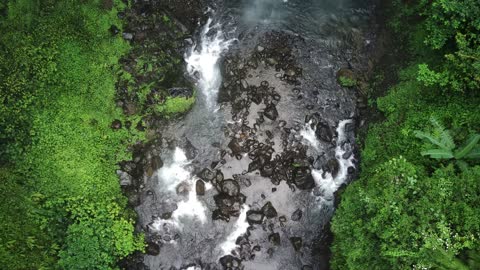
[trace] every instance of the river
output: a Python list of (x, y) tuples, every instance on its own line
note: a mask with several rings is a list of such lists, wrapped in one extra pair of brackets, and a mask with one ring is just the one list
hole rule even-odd
[(352, 180), (356, 174), (355, 128), (358, 123), (357, 95), (354, 89), (341, 87), (336, 79), (338, 69), (362, 67), (366, 61), (357, 55), (371, 46), (372, 38), (370, 28), (374, 5), (368, 1), (338, 0), (229, 0), (212, 3), (206, 14), (209, 18), (206, 24), (199, 26), (197, 39), (185, 55), (186, 71), (196, 86), (197, 102), (185, 117), (166, 123), (158, 143), (159, 155), (165, 164), (150, 177), (145, 177), (145, 191), (136, 210), (139, 215), (139, 225), (145, 232), (148, 242), (160, 250), (159, 255), (145, 255), (143, 263), (150, 269), (234, 269), (259, 270), (328, 269), (328, 223), (334, 211), (334, 195), (338, 188)]

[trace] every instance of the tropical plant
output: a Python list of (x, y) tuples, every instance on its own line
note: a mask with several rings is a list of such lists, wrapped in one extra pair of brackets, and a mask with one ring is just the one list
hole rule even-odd
[(462, 159), (480, 159), (480, 145), (478, 144), (480, 140), (480, 134), (473, 134), (461, 147), (457, 147), (449, 131), (432, 116), (430, 120), (434, 128), (433, 132), (429, 133), (421, 131), (415, 131), (415, 136), (436, 146), (437, 148), (429, 149), (421, 152), (422, 156), (429, 156), (435, 159), (455, 159), (460, 168), (465, 169), (466, 163)]

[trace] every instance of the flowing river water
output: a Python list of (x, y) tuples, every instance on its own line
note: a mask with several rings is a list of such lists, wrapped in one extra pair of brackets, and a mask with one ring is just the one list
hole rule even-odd
[(368, 1), (341, 0), (230, 0), (214, 4), (205, 12), (209, 18), (205, 25), (199, 26), (196, 43), (185, 53), (186, 71), (196, 85), (197, 101), (193, 108), (185, 117), (165, 124), (157, 148), (164, 165), (151, 176), (143, 179), (145, 187), (140, 205), (135, 208), (139, 215), (139, 226), (145, 231), (147, 240), (160, 254), (144, 255), (143, 263), (150, 269), (236, 269), (257, 270), (328, 269), (327, 225), (334, 211), (334, 194), (340, 186), (352, 180), (356, 174), (355, 131), (358, 119), (357, 99), (355, 90), (341, 87), (335, 77), (340, 68), (355, 68), (365, 64), (356, 54), (368, 49), (372, 39), (370, 30), (373, 4)]

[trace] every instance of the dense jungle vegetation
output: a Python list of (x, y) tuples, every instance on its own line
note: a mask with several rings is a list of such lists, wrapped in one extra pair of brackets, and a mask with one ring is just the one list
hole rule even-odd
[(390, 3), (388, 21), (394, 40), (397, 63), (398, 82), (382, 94), (383, 81), (392, 75), (379, 72), (372, 83), (371, 105), (383, 114), (383, 119), (370, 125), (362, 144), (360, 179), (348, 186), (341, 197), (341, 202), (332, 223), (334, 235), (332, 268), (340, 269), (480, 269), (480, 144), (480, 58), (480, 2), (476, 0), (428, 0), (406, 1), (397, 0)]
[(109, 29), (115, 24), (120, 30), (123, 24), (117, 17), (117, 12), (126, 6), (120, 1), (85, 0), (81, 1), (44, 1), (18, 0), (14, 1), (0, 1), (0, 136), (0, 260), (2, 269), (113, 269), (118, 260), (137, 250), (144, 250), (142, 235), (134, 235), (134, 212), (126, 210), (127, 199), (122, 195), (115, 172), (118, 161), (131, 158), (126, 151), (128, 144), (142, 138), (142, 134), (133, 129), (114, 130), (110, 127), (113, 119), (126, 120), (122, 111), (115, 106), (114, 97), (119, 58), (129, 50), (129, 45), (119, 36), (113, 36)]
[[(115, 85), (120, 80), (134, 80), (121, 70), (119, 60), (131, 50), (131, 45), (112, 31), (112, 24), (121, 32), (123, 25), (116, 13), (128, 7), (122, 0), (0, 0), (0, 269), (116, 269), (119, 260), (145, 248), (143, 236), (134, 233), (135, 213), (127, 207), (127, 199), (122, 194), (116, 171), (119, 161), (132, 159), (127, 147), (145, 138), (145, 133), (133, 128), (112, 129), (112, 123), (139, 122), (140, 115), (126, 115), (115, 104)], [(332, 222), (334, 236), (332, 269), (480, 269), (480, 47), (480, 2), (476, 0), (392, 0), (389, 6), (388, 25), (397, 45), (397, 83), (385, 91), (382, 87), (392, 74), (379, 70), (376, 77), (371, 80), (370, 104), (384, 117), (370, 124), (362, 143), (360, 178), (347, 187), (341, 196), (341, 203)], [(189, 108), (195, 99), (168, 99), (153, 110), (159, 114), (175, 114)], [(143, 100), (152, 91), (146, 89)]]

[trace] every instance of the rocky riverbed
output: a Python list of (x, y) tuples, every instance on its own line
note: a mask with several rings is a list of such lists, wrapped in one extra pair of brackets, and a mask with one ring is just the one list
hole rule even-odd
[[(374, 6), (340, 5), (325, 15), (313, 31), (296, 31), (295, 27), (286, 30), (280, 25), (285, 16), (275, 23), (252, 24), (252, 20), (244, 21), (244, 9), (230, 3), (197, 3), (195, 10), (196, 34), (190, 37), (189, 30), (195, 26), (191, 18), (187, 20), (173, 3), (165, 3), (145, 10), (145, 18), (160, 11), (183, 18), (174, 23), (178, 29), (186, 28), (175, 50), (186, 54), (185, 79), (176, 80), (188, 88), (189, 81), (196, 85), (197, 102), (189, 113), (179, 118), (167, 119), (153, 116), (146, 122), (152, 136), (151, 142), (136, 146), (134, 160), (124, 162), (119, 173), (122, 185), (139, 216), (138, 230), (145, 233), (148, 244), (146, 256), (140, 255), (127, 262), (130, 269), (328, 269), (329, 243), (328, 223), (333, 213), (336, 190), (356, 177), (358, 159), (354, 135), (361, 121), (358, 117), (366, 102), (361, 93), (363, 82), (373, 65), (368, 60), (375, 48), (374, 23), (371, 19)], [(274, 3), (272, 8), (285, 8), (295, 11), (298, 3)], [(342, 85), (341, 77), (354, 81), (354, 85)]]

